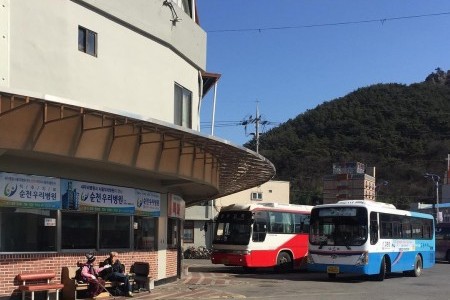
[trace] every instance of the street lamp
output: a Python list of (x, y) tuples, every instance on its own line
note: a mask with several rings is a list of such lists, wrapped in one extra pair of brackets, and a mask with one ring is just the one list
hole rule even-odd
[(424, 174), (425, 179), (426, 178), (430, 178), (435, 183), (436, 187), (436, 220), (438, 224), (440, 222), (439, 213), (439, 206), (438, 208), (439, 202), (439, 184), (440, 176), (439, 176), (435, 174), (428, 173)]
[(381, 180), (381, 183), (380, 181), (377, 185), (376, 183), (375, 190), (375, 200), (378, 195), (379, 190), (380, 191), (382, 186), (386, 186), (390, 183), (389, 182), (385, 180)]

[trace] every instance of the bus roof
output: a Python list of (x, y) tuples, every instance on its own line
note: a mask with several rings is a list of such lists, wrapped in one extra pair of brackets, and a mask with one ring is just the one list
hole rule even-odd
[(308, 211), (308, 212), (312, 210), (313, 206), (305, 205), (290, 204), (270, 203), (255, 203), (251, 204), (232, 204), (221, 208), (221, 211), (242, 211), (265, 210), (269, 210), (271, 209), (279, 211)]
[(392, 204), (382, 202), (378, 202), (370, 200), (343, 200), (333, 204), (326, 204), (318, 205), (317, 208), (326, 207), (336, 207), (348, 205), (355, 206), (366, 207), (371, 208), (371, 210), (391, 212), (397, 214), (406, 214), (418, 217), (433, 219), (433, 215), (418, 212), (402, 210), (398, 209)]
[(338, 201), (337, 204), (349, 204), (353, 205), (356, 204), (360, 204), (364, 206), (372, 206), (386, 208), (396, 209), (396, 208), (393, 204), (381, 202), (379, 202), (368, 200), (341, 200), (343, 201)]
[(335, 203), (326, 204), (318, 205), (318, 207), (322, 207), (325, 206), (329, 207), (346, 205), (359, 206), (379, 208), (390, 209), (396, 209), (396, 207), (392, 204), (382, 202), (378, 202), (370, 200), (342, 200)]

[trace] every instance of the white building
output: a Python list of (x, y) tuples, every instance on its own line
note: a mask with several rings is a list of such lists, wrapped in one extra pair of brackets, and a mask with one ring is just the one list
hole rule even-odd
[(137, 260), (151, 264), (151, 275), (159, 284), (180, 276), (180, 233), (185, 206), (217, 198), (262, 184), (272, 178), (276, 170), (268, 160), (254, 152), (199, 132), (201, 99), (220, 75), (206, 72), (206, 32), (198, 25), (196, 0), (33, 0), (0, 0), (0, 186), (5, 192), (0, 198), (0, 272), (5, 275), (0, 277), (0, 297), (8, 297), (14, 294), (14, 277), (32, 264), (59, 275), (62, 266), (75, 265), (89, 250), (102, 257), (112, 250), (118, 251), (127, 267)]

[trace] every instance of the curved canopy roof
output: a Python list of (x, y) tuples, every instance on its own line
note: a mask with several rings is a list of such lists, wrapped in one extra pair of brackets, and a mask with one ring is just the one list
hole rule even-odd
[(139, 116), (131, 117), (122, 112), (108, 112), (101, 108), (91, 108), (63, 99), (56, 99), (46, 95), (25, 96), (23, 92), (0, 92), (0, 162), (4, 171), (32, 173), (39, 175), (61, 177), (107, 184), (119, 185), (179, 194), (189, 206), (201, 201), (218, 198), (260, 185), (269, 180), (275, 175), (275, 169), (272, 163), (262, 156), (246, 148), (234, 145), (228, 141), (153, 119), (141, 120)]

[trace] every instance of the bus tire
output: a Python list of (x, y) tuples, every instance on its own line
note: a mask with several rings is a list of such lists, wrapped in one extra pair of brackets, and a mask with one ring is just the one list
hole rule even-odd
[(450, 262), (450, 250), (447, 250), (446, 256), (446, 260), (449, 264)]
[(387, 267), (386, 264), (386, 260), (384, 256), (381, 261), (379, 274), (375, 275), (374, 278), (377, 281), (383, 281), (385, 279), (386, 275), (386, 271)]
[(277, 260), (277, 264), (275, 268), (277, 272), (287, 272), (292, 271), (293, 267), (293, 263), (290, 255), (286, 252), (280, 252), (278, 255)]
[(410, 272), (410, 275), (414, 277), (418, 277), (421, 276), (423, 267), (422, 259), (420, 255), (417, 255), (415, 259), (414, 268), (414, 270)]

